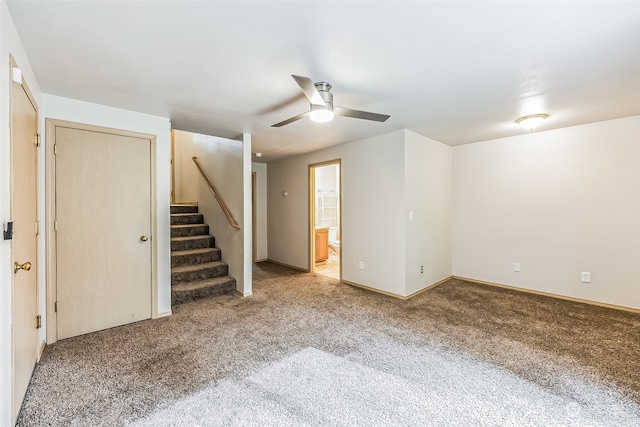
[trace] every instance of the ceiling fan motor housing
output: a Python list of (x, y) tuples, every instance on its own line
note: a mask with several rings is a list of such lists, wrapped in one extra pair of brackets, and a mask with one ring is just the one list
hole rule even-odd
[(318, 108), (333, 110), (333, 94), (329, 93), (332, 87), (330, 83), (324, 82), (318, 82), (314, 84), (322, 99), (323, 99), (327, 107), (323, 107), (311, 104), (311, 109)]

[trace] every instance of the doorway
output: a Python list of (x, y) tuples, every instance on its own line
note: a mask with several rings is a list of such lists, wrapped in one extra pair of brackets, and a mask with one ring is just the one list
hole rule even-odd
[(333, 160), (326, 162), (310, 165), (310, 250), (311, 256), (310, 263), (312, 272), (341, 280), (342, 276), (341, 262), (342, 258), (342, 245), (341, 184), (341, 160)]
[(13, 229), (5, 239), (12, 239), (13, 290), (12, 313), (12, 422), (16, 422), (34, 367), (39, 356), (38, 333), (40, 322), (37, 304), (38, 297), (37, 280), (38, 273), (37, 254), (37, 242), (39, 231), (39, 225), (37, 221), (37, 149), (39, 142), (37, 131), (37, 107), (27, 85), (15, 70), (19, 70), (11, 56), (12, 77), (10, 103), (11, 127), (11, 212)]

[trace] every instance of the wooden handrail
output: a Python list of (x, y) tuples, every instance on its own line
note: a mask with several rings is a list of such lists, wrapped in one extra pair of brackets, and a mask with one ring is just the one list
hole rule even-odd
[(230, 224), (233, 228), (240, 229), (240, 227), (233, 218), (224, 201), (218, 194), (215, 188), (210, 180), (200, 165), (196, 157), (192, 157), (192, 159), (200, 173), (205, 180), (208, 186), (224, 213), (228, 220)]

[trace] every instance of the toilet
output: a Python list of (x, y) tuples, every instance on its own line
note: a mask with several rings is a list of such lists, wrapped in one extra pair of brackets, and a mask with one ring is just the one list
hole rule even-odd
[(340, 254), (340, 241), (338, 237), (338, 227), (329, 227), (328, 236), (329, 244), (328, 242), (329, 246), (331, 253), (331, 254), (335, 254), (337, 256), (341, 255)]

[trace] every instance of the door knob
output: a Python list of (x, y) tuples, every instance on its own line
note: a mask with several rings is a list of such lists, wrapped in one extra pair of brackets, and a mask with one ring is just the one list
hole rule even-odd
[(14, 274), (16, 274), (19, 270), (23, 269), (22, 270), (28, 271), (30, 270), (32, 265), (31, 264), (30, 262), (26, 262), (22, 264), (18, 263), (19, 262), (14, 262)]
[(148, 237), (145, 235), (144, 235), (140, 237), (140, 241), (144, 242), (148, 241)]

